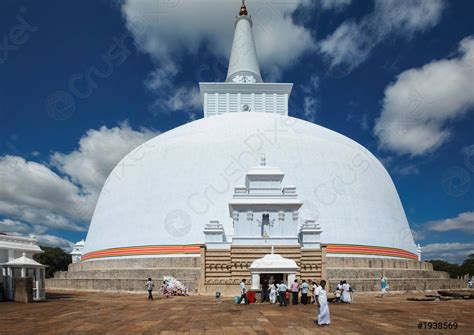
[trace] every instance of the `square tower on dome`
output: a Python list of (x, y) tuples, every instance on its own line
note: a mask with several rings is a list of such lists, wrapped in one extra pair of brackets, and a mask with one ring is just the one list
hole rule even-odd
[(235, 30), (228, 70), (227, 77), (225, 82), (203, 82), (199, 84), (200, 88), (201, 98), (203, 105), (204, 117), (214, 116), (226, 113), (241, 112), (258, 112), (271, 113), (283, 115), (288, 115), (288, 100), (292, 90), (293, 84), (289, 83), (264, 83), (261, 76), (256, 51), (252, 30), (252, 20), (248, 13), (244, 2), (235, 23)]

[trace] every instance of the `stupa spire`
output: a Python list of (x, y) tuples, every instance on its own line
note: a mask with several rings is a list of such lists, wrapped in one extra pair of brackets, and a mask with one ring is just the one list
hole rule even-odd
[(249, 83), (262, 82), (256, 51), (254, 39), (252, 31), (252, 20), (248, 13), (245, 1), (243, 0), (240, 8), (239, 15), (236, 19), (234, 36), (226, 82)]

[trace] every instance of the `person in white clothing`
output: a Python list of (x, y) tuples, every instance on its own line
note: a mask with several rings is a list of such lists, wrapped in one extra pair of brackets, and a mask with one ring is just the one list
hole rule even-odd
[(273, 304), (277, 303), (276, 302), (277, 289), (274, 283), (272, 282), (269, 287), (269, 289), (268, 289), (270, 293), (269, 294), (270, 303)]
[(313, 284), (312, 286), (312, 290), (313, 304), (316, 304), (317, 306), (316, 295), (316, 290), (318, 286), (318, 284), (316, 280), (315, 280), (311, 283)]
[(308, 298), (309, 286), (305, 279), (304, 281), (303, 279), (301, 286), (300, 284), (301, 294), (301, 303), (305, 305), (308, 303)]
[(343, 289), (343, 281), (341, 281), (337, 284), (336, 289), (334, 293), (335, 295), (335, 302), (341, 302), (341, 297)]
[(342, 286), (342, 292), (341, 301), (345, 303), (351, 303), (352, 300), (350, 294), (351, 288), (350, 290), (350, 286), (344, 279)]
[(330, 315), (328, 303), (327, 298), (327, 294), (325, 289), (326, 285), (326, 281), (325, 280), (321, 280), (320, 284), (321, 285), (316, 288), (315, 297), (316, 295), (316, 300), (318, 307), (318, 311), (317, 320), (313, 322), (315, 322), (320, 326), (325, 325), (329, 325), (331, 321), (330, 320)]
[(148, 278), (148, 282), (147, 280), (146, 285), (148, 293), (148, 300), (153, 300), (153, 296), (152, 293), (154, 286), (154, 284), (151, 278)]
[(238, 304), (241, 304), (242, 300), (243, 300), (245, 304), (248, 304), (247, 290), (245, 285), (246, 283), (246, 279), (242, 279), (242, 280), (240, 284), (240, 294), (241, 294), (240, 298), (238, 302)]

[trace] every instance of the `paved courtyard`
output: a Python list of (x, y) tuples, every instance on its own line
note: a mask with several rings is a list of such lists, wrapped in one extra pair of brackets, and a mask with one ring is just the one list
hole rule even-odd
[[(179, 334), (342, 334), (432, 334), (437, 333), (474, 334), (474, 300), (437, 301), (431, 302), (411, 302), (406, 300), (407, 296), (397, 295), (387, 297), (383, 299), (372, 296), (364, 296), (356, 297), (355, 303), (350, 305), (330, 304), (332, 325), (322, 328), (314, 326), (315, 312), (315, 305), (279, 307), (267, 304), (235, 305), (229, 298), (220, 300), (209, 297), (174, 297), (169, 299), (159, 298), (148, 303), (145, 292), (143, 295), (129, 294), (77, 293), (48, 293), (48, 301), (30, 304), (0, 303), (0, 334)], [(418, 322), (431, 322), (457, 321), (458, 326), (456, 330), (435, 331), (431, 330), (417, 330)]]

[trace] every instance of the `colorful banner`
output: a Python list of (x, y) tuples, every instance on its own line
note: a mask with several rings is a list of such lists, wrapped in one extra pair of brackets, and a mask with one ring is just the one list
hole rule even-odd
[[(82, 261), (101, 258), (112, 257), (137, 256), (150, 255), (161, 255), (184, 254), (200, 254), (200, 245), (162, 246), (152, 245), (150, 246), (142, 246), (115, 248), (96, 251), (85, 254), (81, 257)], [(397, 257), (409, 259), (418, 260), (418, 256), (416, 254), (400, 249), (375, 246), (354, 245), (346, 244), (328, 244), (326, 247), (326, 254), (350, 254), (371, 255)]]
[(80, 257), (82, 261), (101, 258), (110, 257), (136, 256), (151, 255), (176, 254), (200, 254), (200, 246), (198, 245), (167, 246), (150, 245), (148, 246), (142, 246), (128, 247), (114, 248), (96, 251), (85, 254)]
[(368, 255), (387, 256), (405, 258), (409, 259), (418, 260), (418, 256), (416, 254), (400, 249), (384, 247), (372, 246), (357, 245), (343, 244), (328, 244), (326, 247), (326, 253), (343, 254), (357, 254)]

